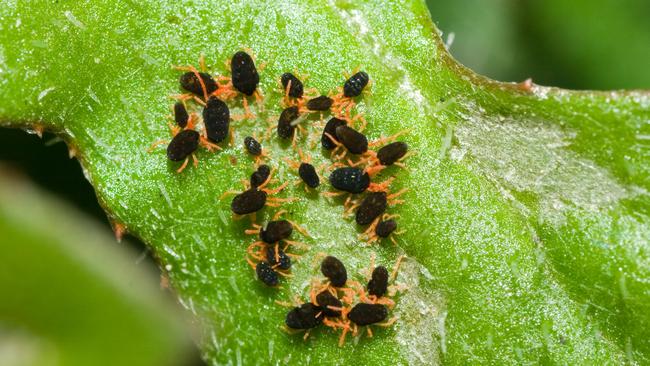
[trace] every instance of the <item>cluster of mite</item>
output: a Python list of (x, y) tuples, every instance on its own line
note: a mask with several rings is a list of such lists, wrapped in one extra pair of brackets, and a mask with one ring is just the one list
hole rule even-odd
[[(281, 276), (291, 276), (292, 257), (300, 257), (288, 251), (289, 247), (308, 248), (305, 244), (289, 239), (294, 229), (308, 237), (308, 232), (293, 221), (280, 218), (286, 211), (280, 209), (264, 227), (256, 224), (255, 214), (266, 206), (278, 207), (295, 199), (273, 197), (287, 186), (289, 181), (270, 189), (277, 180), (272, 177), (276, 169), (262, 162), (270, 156), (260, 142), (270, 138), (274, 129), (280, 140), (289, 141), (300, 157), (300, 162), (284, 159), (298, 174), (307, 191), (320, 187), (321, 177), (318, 171), (330, 170), (328, 179), (335, 192), (321, 192), (328, 197), (347, 195), (344, 201), (344, 216), (354, 215), (357, 224), (366, 228), (359, 238), (371, 243), (387, 237), (396, 244), (394, 236), (398, 234), (396, 216), (385, 213), (388, 207), (403, 202), (398, 198), (405, 190), (391, 193), (389, 189), (394, 176), (378, 183), (372, 180), (386, 167), (393, 165), (404, 167), (402, 162), (409, 154), (406, 143), (394, 140), (404, 132), (370, 142), (363, 132), (367, 122), (361, 112), (352, 117), (356, 101), (371, 81), (367, 73), (358, 70), (334, 93), (322, 96), (314, 89), (307, 90), (300, 78), (292, 73), (284, 73), (279, 80), (283, 90), (282, 111), (275, 124), (273, 119), (261, 138), (246, 136), (243, 142), (245, 150), (254, 158), (256, 169), (248, 180), (244, 180), (244, 192), (225, 192), (234, 195), (230, 208), (236, 217), (249, 216), (253, 227), (245, 232), (260, 238), (247, 248), (247, 260), (261, 282), (270, 287), (279, 286)], [(151, 148), (166, 142), (168, 160), (181, 163), (176, 172), (181, 173), (192, 159), (194, 166), (199, 165), (195, 153), (200, 146), (212, 152), (223, 149), (218, 145), (230, 137), (230, 145), (235, 139), (230, 120), (256, 119), (249, 107), (247, 97), (254, 96), (261, 110), (263, 98), (258, 86), (260, 78), (253, 58), (247, 52), (239, 51), (229, 61), (231, 76), (211, 76), (201, 56), (198, 69), (192, 66), (181, 67), (180, 85), (187, 93), (172, 96), (177, 100), (173, 107), (175, 125), (169, 124), (172, 135), (171, 141), (157, 141)], [(294, 298), (294, 304), (279, 303), (293, 307), (286, 316), (285, 324), (289, 329), (306, 330), (305, 339), (309, 334), (309, 330), (321, 324), (341, 331), (340, 345), (344, 342), (347, 333), (357, 334), (358, 326), (377, 325), (390, 326), (396, 319), (385, 321), (395, 302), (390, 298), (401, 288), (388, 284), (395, 278), (401, 259), (397, 261), (391, 276), (383, 265), (374, 267), (374, 260), (366, 274), (367, 286), (348, 279), (346, 268), (339, 259), (319, 252), (318, 257), (324, 257), (319, 268), (326, 279), (314, 279), (311, 284), (309, 301), (302, 303)], [(308, 134), (303, 124), (311, 113), (320, 113), (321, 134), (314, 139), (328, 152), (333, 164), (316, 168), (296, 145), (297, 134)], [(231, 116), (227, 102), (243, 94), (242, 101), (245, 113), (240, 116)], [(187, 107), (191, 104), (202, 109), (201, 118)], [(323, 123), (323, 113), (329, 111), (332, 116), (327, 123)], [(357, 197), (365, 192), (363, 200)], [(367, 327), (368, 336), (373, 332)], [(369, 148), (380, 146), (376, 151)]]

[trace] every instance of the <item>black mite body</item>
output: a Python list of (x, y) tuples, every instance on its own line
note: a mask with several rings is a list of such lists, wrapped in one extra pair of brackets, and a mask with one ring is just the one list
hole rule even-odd
[(408, 150), (408, 146), (406, 143), (398, 141), (389, 144), (381, 148), (377, 153), (377, 157), (379, 161), (382, 165), (388, 166), (393, 164), (401, 158), (406, 154)]
[(365, 135), (353, 129), (346, 125), (336, 127), (336, 136), (339, 141), (343, 144), (350, 153), (355, 154), (362, 154), (368, 151), (368, 141)]
[(256, 171), (251, 174), (250, 179), (250, 183), (252, 188), (257, 188), (267, 180), (271, 172), (271, 170), (269, 166), (265, 164), (263, 164), (258, 167)]
[(259, 82), (259, 76), (253, 60), (246, 52), (239, 51), (232, 57), (231, 64), (232, 83), (235, 88), (242, 93), (249, 96), (253, 94), (255, 91)]
[(302, 162), (299, 167), (298, 171), (299, 175), (302, 180), (307, 186), (311, 188), (315, 188), (319, 186), (320, 182), (320, 178), (315, 169), (313, 165), (308, 163)]
[(179, 127), (184, 128), (187, 126), (189, 119), (189, 115), (184, 104), (181, 102), (177, 102), (174, 106), (174, 118), (176, 123)]
[(303, 84), (296, 76), (291, 73), (284, 73), (281, 77), (281, 82), (285, 91), (290, 82), (288, 93), (289, 96), (295, 98), (301, 98), (304, 92), (304, 88)]
[(268, 262), (272, 267), (276, 267), (283, 270), (287, 270), (291, 268), (291, 259), (281, 248), (277, 248), (277, 254), (275, 246), (267, 246), (266, 251), (266, 257)]
[(306, 104), (307, 109), (311, 110), (312, 111), (325, 111), (329, 109), (332, 105), (334, 100), (326, 96), (320, 96), (309, 100)]
[(246, 136), (244, 140), (244, 146), (248, 153), (254, 156), (258, 156), (261, 155), (262, 151), (262, 147), (260, 143), (254, 138), (250, 136)]
[[(345, 126), (347, 121), (333, 117), (327, 123), (324, 128), (323, 133), (321, 139), (321, 143), (322, 147), (328, 150), (334, 149), (337, 145), (331, 139), (332, 137), (335, 141), (339, 141), (336, 135), (336, 129), (340, 126)], [(326, 135), (331, 135), (331, 138)]]
[(321, 308), (311, 303), (305, 303), (300, 306), (294, 308), (288, 312), (284, 323), (290, 328), (295, 329), (308, 329), (313, 328), (321, 324), (324, 316)]
[(383, 214), (387, 206), (387, 194), (384, 192), (369, 192), (357, 209), (355, 218), (357, 225), (367, 225), (373, 222), (378, 217)]
[(215, 97), (210, 97), (206, 105), (203, 110), (203, 119), (208, 140), (215, 143), (218, 143), (222, 141), (229, 135), (230, 113), (227, 105), (219, 99)]
[(265, 285), (273, 287), (273, 286), (277, 286), (279, 282), (279, 278), (277, 273), (273, 270), (270, 264), (266, 262), (259, 262), (255, 268), (258, 279), (264, 283)]
[(199, 133), (194, 130), (188, 129), (190, 130), (184, 130), (175, 135), (167, 147), (167, 157), (172, 161), (182, 161), (192, 154), (199, 147)]
[(292, 224), (286, 220), (269, 221), (266, 226), (260, 229), (260, 239), (264, 242), (268, 244), (272, 244), (284, 239), (286, 239), (292, 234), (293, 228)]
[(343, 305), (341, 301), (327, 290), (325, 290), (316, 295), (316, 300), (317, 304), (321, 307), (323, 312), (325, 316), (332, 317), (338, 317), (342, 314), (340, 310), (336, 310), (329, 308), (329, 306), (338, 308), (342, 308)]
[(293, 106), (287, 108), (283, 110), (279, 118), (277, 128), (277, 132), (279, 137), (285, 139), (289, 139), (293, 137), (295, 127), (291, 123), (299, 117), (299, 110), (297, 106)]
[(341, 261), (335, 257), (331, 256), (327, 256), (321, 263), (321, 273), (330, 280), (332, 286), (336, 287), (340, 287), (344, 286), (347, 280), (347, 272), (345, 267)]
[(369, 75), (362, 71), (360, 71), (350, 77), (345, 83), (343, 88), (345, 97), (355, 97), (361, 94), (361, 93), (368, 83), (369, 81)]
[(368, 325), (380, 322), (386, 319), (388, 315), (388, 310), (384, 305), (378, 304), (359, 303), (354, 306), (347, 316), (351, 321), (360, 326)]
[(192, 72), (185, 72), (179, 79), (181, 87), (189, 92), (198, 96), (203, 97), (204, 95), (204, 91), (202, 87), (201, 82), (202, 81), (205, 88), (206, 93), (209, 95), (218, 89), (218, 85), (212, 77), (212, 76), (207, 73), (202, 72), (198, 73), (199, 77), (196, 76), (196, 73)]
[(393, 219), (389, 219), (389, 220), (379, 222), (375, 228), (375, 234), (379, 237), (383, 238), (387, 238), (392, 232), (396, 230), (397, 226), (397, 222)]
[(253, 213), (258, 211), (263, 208), (266, 202), (267, 197), (267, 193), (261, 190), (252, 188), (242, 193), (237, 195), (236, 195), (231, 203), (231, 209), (235, 214), (239, 215), (243, 215)]
[(378, 266), (373, 270), (370, 281), (368, 283), (367, 288), (369, 295), (373, 295), (378, 297), (382, 297), (387, 291), (389, 274), (386, 268), (382, 266)]
[(329, 180), (333, 187), (339, 190), (355, 194), (364, 192), (370, 186), (370, 176), (361, 169), (352, 167), (343, 167), (335, 169), (330, 175)]

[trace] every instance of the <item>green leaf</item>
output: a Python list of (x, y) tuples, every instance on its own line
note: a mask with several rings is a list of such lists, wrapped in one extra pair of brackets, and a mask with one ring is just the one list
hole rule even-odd
[(133, 253), (127, 256), (124, 249), (118, 248), (100, 227), (16, 177), (7, 168), (0, 168), (0, 249), (0, 288), (3, 294), (0, 309), (0, 362), (6, 366), (31, 365), (140, 365), (183, 364), (189, 339), (178, 315), (159, 291), (155, 274), (133, 266)]
[[(566, 364), (648, 362), (650, 318), (649, 203), (650, 94), (641, 92), (614, 93), (570, 92), (551, 88), (497, 83), (476, 75), (456, 63), (444, 49), (423, 1), (385, 3), (332, 1), (170, 3), (125, 1), (115, 4), (60, 2), (55, 5), (37, 1), (13, 4), (0, 10), (0, 119), (5, 125), (35, 129), (42, 126), (63, 136), (78, 157), (109, 216), (152, 247), (182, 302), (202, 323), (204, 357), (214, 363), (348, 363), (391, 364), (476, 363), (513, 364), (536, 362)], [(344, 83), (342, 73), (361, 65), (373, 79), (372, 94), (361, 98), (359, 108), (368, 120), (367, 134), (373, 139), (409, 129), (403, 138), (415, 152), (404, 171), (393, 167), (384, 174), (397, 176), (393, 189), (409, 188), (404, 205), (392, 209), (405, 232), (396, 245), (363, 246), (354, 223), (343, 219), (341, 202), (306, 193), (298, 186), (283, 193), (300, 199), (284, 206), (312, 235), (299, 238), (310, 246), (280, 290), (264, 288), (244, 261), (245, 249), (255, 238), (242, 234), (248, 223), (231, 219), (230, 199), (218, 200), (224, 191), (241, 189), (240, 181), (252, 172), (253, 163), (240, 146), (244, 136), (267, 129), (267, 119), (279, 116), (281, 92), (276, 81), (282, 72), (294, 70), (310, 75), (306, 85), (325, 93)], [(200, 165), (176, 175), (177, 165), (167, 161), (163, 148), (147, 154), (151, 142), (169, 137), (166, 120), (180, 74), (170, 66), (192, 64), (204, 53), (212, 72), (228, 76), (224, 61), (241, 48), (250, 48), (264, 68), (260, 85), (266, 99), (256, 121), (234, 122), (236, 143), (215, 154), (199, 152)], [(358, 279), (374, 253), (383, 265), (391, 265), (402, 252), (408, 256), (397, 279), (411, 288), (399, 298), (393, 314), (400, 318), (395, 326), (337, 347), (337, 334), (317, 330), (307, 342), (280, 330), (287, 310), (274, 303), (305, 293), (310, 278), (319, 274), (312, 262), (319, 251), (339, 256)], [(297, 179), (282, 158), (297, 159), (296, 153), (273, 137), (266, 145), (281, 181)], [(329, 161), (321, 152), (300, 141), (318, 165)], [(241, 99), (231, 105), (233, 114), (243, 114)], [(259, 221), (271, 217), (275, 210), (266, 209)]]

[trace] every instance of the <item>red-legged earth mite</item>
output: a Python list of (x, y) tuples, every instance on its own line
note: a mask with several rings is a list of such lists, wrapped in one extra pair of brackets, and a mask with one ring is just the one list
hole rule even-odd
[(266, 226), (262, 228), (260, 228), (259, 233), (260, 239), (264, 242), (268, 244), (273, 244), (290, 237), (293, 231), (293, 225), (287, 220), (277, 220), (268, 222)]
[(207, 102), (203, 110), (203, 120), (208, 141), (216, 143), (222, 142), (229, 135), (230, 117), (230, 113), (227, 105), (219, 99), (215, 97), (210, 97)]
[(369, 76), (366, 72), (360, 71), (350, 77), (345, 83), (343, 87), (343, 92), (344, 96), (350, 98), (359, 96), (363, 90), (367, 85), (369, 81)]
[(368, 294), (375, 296), (379, 298), (385, 295), (387, 291), (388, 287), (389, 274), (387, 270), (384, 266), (377, 266), (373, 271), (369, 282), (367, 286)]
[(381, 165), (388, 166), (392, 165), (399, 161), (406, 156), (408, 150), (408, 146), (405, 142), (397, 141), (384, 146), (378, 150), (377, 154), (377, 158)]
[[(231, 209), (234, 214), (239, 215), (243, 215), (254, 214), (265, 206), (278, 207), (283, 202), (290, 202), (296, 199), (292, 198), (286, 198), (268, 197), (283, 190), (288, 185), (288, 181), (274, 189), (264, 188), (272, 181), (273, 170), (272, 170), (266, 180), (261, 184), (255, 188), (250, 188), (243, 192), (225, 191), (220, 198), (222, 198), (229, 194), (236, 194), (231, 203)], [(254, 221), (254, 217), (252, 217), (251, 221)]]
[(372, 192), (368, 193), (359, 206), (356, 212), (355, 220), (357, 224), (362, 226), (369, 225), (384, 213), (388, 205), (387, 193), (382, 191), (377, 192)]
[(253, 136), (247, 136), (244, 140), (244, 146), (246, 150), (250, 155), (254, 157), (256, 166), (262, 162), (264, 158), (269, 156), (266, 150), (262, 148), (261, 143)]
[(273, 269), (269, 263), (263, 261), (258, 263), (255, 267), (255, 269), (258, 279), (268, 286), (273, 287), (277, 286), (279, 282), (279, 278), (277, 272)]
[(178, 162), (188, 159), (196, 150), (199, 145), (200, 136), (198, 132), (190, 129), (186, 129), (181, 131), (174, 136), (167, 148), (167, 156), (171, 161)]
[(375, 234), (380, 238), (386, 238), (390, 236), (397, 228), (397, 224), (396, 220), (392, 219), (387, 219), (389, 220), (380, 221), (375, 228)]
[(324, 111), (329, 110), (332, 105), (334, 101), (333, 99), (327, 96), (322, 95), (307, 101), (306, 106), (307, 109), (313, 111)]
[(295, 126), (291, 123), (299, 118), (299, 110), (297, 106), (292, 106), (283, 110), (279, 118), (277, 126), (277, 130), (278, 136), (282, 139), (290, 139), (294, 137), (295, 133)]
[(299, 167), (298, 171), (299, 175), (302, 180), (307, 186), (311, 188), (317, 188), (320, 184), (320, 178), (314, 166), (309, 163), (302, 162)]
[(288, 312), (285, 321), (286, 326), (292, 329), (311, 329), (321, 324), (323, 320), (324, 316), (323, 310), (319, 307), (311, 303), (305, 303), (297, 307), (294, 308)]
[(330, 280), (331, 285), (335, 287), (343, 287), (347, 281), (347, 272), (345, 267), (341, 261), (335, 257), (331, 256), (326, 256), (321, 263), (321, 273)]
[(323, 133), (321, 137), (321, 144), (324, 149), (328, 150), (332, 150), (337, 146), (336, 142), (339, 142), (336, 135), (336, 130), (339, 126), (343, 126), (347, 125), (346, 121), (335, 117), (332, 117), (327, 123), (324, 128)]
[(335, 132), (337, 140), (351, 153), (357, 155), (362, 154), (368, 151), (368, 141), (365, 135), (353, 129), (346, 125), (341, 125), (336, 128)]
[(337, 310), (343, 307), (342, 303), (336, 296), (326, 289), (322, 291), (316, 295), (316, 305), (322, 308), (324, 315), (328, 317), (341, 317), (341, 311)]
[(189, 119), (189, 115), (185, 106), (185, 104), (179, 101), (174, 104), (174, 119), (176, 123), (176, 125), (182, 129), (184, 129), (187, 127)]
[(197, 96), (206, 98), (218, 89), (218, 85), (211, 75), (205, 72), (199, 72), (195, 70), (186, 72), (180, 76), (179, 80), (181, 88)]
[(239, 51), (234, 54), (231, 60), (231, 76), (233, 85), (240, 93), (250, 96), (254, 94), (259, 83), (259, 75), (255, 66), (255, 64), (251, 56), (247, 53), (243, 51)]
[(271, 168), (267, 165), (263, 164), (258, 166), (255, 172), (252, 173), (250, 177), (250, 184), (251, 188), (256, 188), (263, 184), (269, 177), (271, 172)]
[(302, 81), (293, 74), (288, 72), (281, 75), (281, 82), (287, 96), (294, 98), (302, 98), (304, 93), (304, 87)]
[(357, 303), (347, 315), (347, 318), (357, 325), (362, 326), (369, 325), (381, 322), (387, 318), (388, 314), (388, 310), (386, 306), (379, 304)]
[(343, 167), (335, 169), (330, 175), (329, 178), (330, 183), (335, 189), (346, 192), (356, 194), (366, 191), (370, 185), (370, 178), (368, 174), (361, 169), (352, 167)]
[(287, 253), (281, 248), (277, 245), (268, 245), (266, 249), (266, 259), (269, 264), (275, 269), (276, 268), (283, 270), (289, 270), (292, 264), (291, 259)]

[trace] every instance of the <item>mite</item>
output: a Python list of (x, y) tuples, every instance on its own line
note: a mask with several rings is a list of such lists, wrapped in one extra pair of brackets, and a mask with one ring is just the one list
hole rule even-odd
[(269, 176), (271, 172), (271, 168), (268, 165), (264, 164), (259, 166), (258, 166), (257, 170), (253, 173), (251, 174), (250, 179), (250, 183), (252, 188), (256, 188), (258, 187), (266, 181)]
[(345, 267), (341, 261), (335, 257), (331, 256), (327, 256), (321, 263), (321, 273), (330, 280), (332, 286), (336, 287), (340, 287), (344, 286), (347, 280), (347, 272)]
[(203, 119), (208, 140), (215, 143), (218, 143), (222, 141), (229, 135), (230, 113), (226, 103), (215, 97), (210, 97), (208, 100), (206, 105), (203, 110)]
[(387, 292), (388, 282), (389, 275), (387, 269), (383, 266), (378, 266), (373, 270), (370, 281), (368, 282), (367, 289), (369, 294), (377, 297), (378, 298), (383, 296)]
[(335, 188), (339, 190), (355, 194), (364, 192), (370, 186), (370, 176), (361, 169), (352, 167), (342, 167), (334, 170), (329, 177), (330, 184)]
[(323, 133), (321, 137), (321, 143), (323, 148), (327, 150), (331, 150), (335, 148), (336, 144), (331, 140), (333, 139), (338, 142), (336, 134), (336, 129), (341, 126), (346, 126), (346, 121), (334, 117), (329, 120), (324, 128)]
[(290, 328), (295, 329), (308, 329), (313, 328), (321, 324), (323, 320), (323, 312), (321, 308), (311, 303), (306, 303), (294, 308), (288, 312), (284, 323)]
[(377, 158), (382, 165), (388, 166), (393, 164), (400, 159), (405, 156), (408, 150), (408, 146), (406, 143), (397, 141), (389, 144), (381, 148), (377, 153)]
[(286, 72), (281, 77), (281, 82), (285, 91), (287, 92), (288, 96), (295, 98), (301, 98), (304, 93), (304, 88), (303, 84), (296, 76), (291, 73)]
[(256, 265), (255, 269), (258, 279), (268, 286), (273, 287), (278, 285), (279, 281), (278, 275), (272, 268), (270, 264), (266, 262), (260, 262)]
[(284, 139), (288, 139), (293, 137), (295, 126), (291, 123), (299, 117), (299, 111), (298, 107), (292, 106), (284, 109), (279, 118), (277, 128), (277, 132), (280, 138)]
[(293, 228), (292, 224), (286, 220), (279, 220), (275, 221), (271, 221), (267, 223), (266, 227), (260, 229), (260, 239), (264, 242), (268, 244), (272, 244), (288, 238), (292, 234)]
[(330, 98), (326, 96), (320, 96), (309, 100), (306, 104), (307, 109), (311, 110), (312, 111), (325, 111), (329, 109), (332, 105), (334, 101)]
[(383, 238), (387, 238), (390, 234), (396, 230), (397, 226), (397, 222), (393, 219), (383, 221), (379, 222), (375, 228), (375, 234), (379, 237)]
[(386, 192), (378, 191), (380, 192), (369, 192), (357, 209), (355, 219), (357, 224), (362, 226), (370, 224), (378, 217), (384, 213), (388, 204)]
[(341, 315), (341, 311), (332, 309), (330, 307), (342, 308), (343, 305), (341, 301), (333, 295), (327, 290), (325, 290), (316, 295), (316, 300), (317, 304), (321, 307), (323, 312), (325, 316), (332, 317), (338, 317)]
[(184, 104), (181, 102), (177, 102), (174, 106), (174, 118), (176, 123), (179, 127), (184, 128), (187, 126), (189, 119), (189, 115)]
[(242, 93), (250, 97), (255, 91), (259, 82), (259, 76), (253, 60), (246, 52), (240, 51), (232, 56), (231, 65), (232, 83), (235, 88)]
[(362, 154), (368, 151), (368, 141), (365, 135), (353, 129), (346, 125), (342, 125), (337, 127), (335, 131), (336, 136), (338, 141), (342, 143), (350, 153), (355, 154)]
[(311, 188), (315, 188), (319, 186), (320, 182), (320, 178), (316, 171), (315, 167), (311, 163), (302, 162), (299, 167), (298, 171), (299, 175), (302, 180), (307, 186)]
[(252, 213), (256, 212), (260, 210), (265, 206), (267, 198), (267, 193), (262, 190), (258, 190), (255, 188), (251, 188), (235, 196), (231, 203), (231, 208), (232, 212), (238, 215), (243, 215)]
[(262, 147), (260, 143), (254, 138), (250, 136), (246, 136), (244, 140), (244, 146), (248, 153), (254, 156), (260, 156), (262, 153)]
[(360, 71), (351, 76), (345, 83), (343, 88), (345, 97), (355, 97), (361, 94), (361, 93), (368, 83), (369, 81), (369, 77), (367, 73)]
[(266, 251), (266, 257), (269, 264), (274, 268), (278, 268), (282, 270), (287, 270), (291, 268), (291, 259), (281, 248), (272, 246), (267, 246)]
[[(207, 73), (201, 72), (196, 73), (191, 71), (185, 73), (180, 76), (180, 83), (181, 87), (191, 93), (201, 97), (204, 96), (204, 91), (203, 86), (205, 87), (205, 91), (208, 96), (218, 89), (218, 85), (212, 77), (212, 76)], [(196, 77), (198, 73), (199, 77)]]
[(357, 303), (347, 315), (348, 319), (360, 326), (368, 325), (380, 322), (386, 319), (388, 315), (388, 310), (383, 304), (379, 304)]
[(169, 160), (177, 162), (182, 161), (191, 155), (199, 147), (200, 134), (194, 130), (188, 129), (190, 130), (184, 130), (175, 135), (167, 147), (167, 156)]

